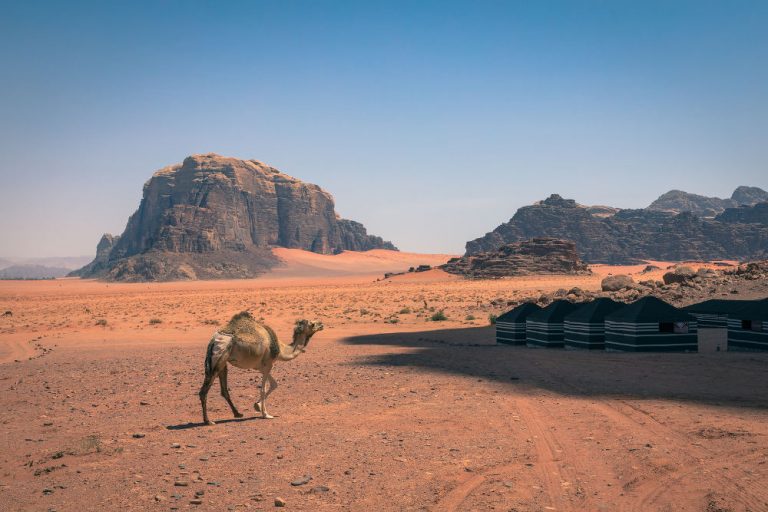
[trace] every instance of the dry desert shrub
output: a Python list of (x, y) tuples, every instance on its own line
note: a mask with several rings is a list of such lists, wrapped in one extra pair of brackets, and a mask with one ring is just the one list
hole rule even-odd
[(445, 315), (444, 310), (440, 310), (430, 315), (432, 316), (428, 318), (432, 321), (444, 321), (448, 319), (449, 318)]

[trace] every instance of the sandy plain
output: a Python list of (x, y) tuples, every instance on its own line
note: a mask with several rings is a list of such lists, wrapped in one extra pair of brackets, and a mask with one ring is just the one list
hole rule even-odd
[[(75, 280), (0, 283), (0, 320), (0, 510), (273, 510), (279, 496), (291, 510), (580, 511), (768, 511), (768, 354), (723, 352), (712, 354), (628, 354), (529, 349), (496, 345), (487, 315), (506, 311), (508, 301), (560, 288), (596, 289), (607, 273), (639, 273), (642, 267), (594, 266), (594, 276), (537, 276), (494, 281), (467, 281), (436, 270), (381, 280), (383, 272), (446, 261), (447, 255), (428, 256), (377, 251), (329, 257), (279, 249), (286, 266), (256, 280), (141, 284), (120, 284)], [(300, 358), (278, 365), (274, 373), (281, 385), (269, 400), (273, 420), (256, 419), (257, 375), (233, 368), (228, 379), (233, 399), (247, 417), (235, 421), (215, 385), (208, 402), (216, 426), (202, 427), (198, 397), (205, 347), (216, 326), (244, 308), (263, 318), (285, 338), (296, 318), (322, 319), (326, 326)], [(427, 320), (438, 310), (444, 310), (447, 321)]]

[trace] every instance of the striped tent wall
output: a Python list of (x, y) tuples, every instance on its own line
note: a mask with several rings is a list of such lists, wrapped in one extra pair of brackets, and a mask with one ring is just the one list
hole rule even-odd
[(528, 319), (526, 322), (526, 344), (530, 347), (564, 348), (564, 322), (541, 322)]
[(702, 313), (688, 312), (697, 319), (698, 328), (701, 329), (714, 328), (718, 328), (722, 329), (727, 327), (728, 323), (728, 318), (727, 314)]
[(497, 343), (501, 343), (513, 345), (525, 345), (526, 341), (526, 322), (505, 322), (496, 320), (496, 339)]
[(697, 325), (695, 321), (688, 321), (688, 333), (682, 334), (660, 332), (659, 322), (646, 322), (640, 323), (611, 321), (605, 320), (605, 350), (624, 351), (642, 351), (655, 352), (678, 351), (698, 351), (698, 340)]
[(768, 350), (768, 332), (764, 329), (768, 329), (768, 321), (763, 321), (763, 331), (755, 331), (743, 328), (741, 319), (728, 318), (728, 350), (763, 351)]
[(577, 348), (599, 350), (605, 349), (605, 324), (603, 321), (595, 322), (579, 322), (566, 320), (564, 323), (564, 344), (566, 348)]

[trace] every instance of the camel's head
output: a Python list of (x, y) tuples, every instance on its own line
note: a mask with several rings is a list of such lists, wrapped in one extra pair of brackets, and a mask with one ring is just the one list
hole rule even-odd
[(297, 321), (294, 328), (294, 336), (293, 338), (295, 347), (303, 352), (314, 334), (321, 331), (324, 327), (321, 321), (310, 321), (302, 319)]

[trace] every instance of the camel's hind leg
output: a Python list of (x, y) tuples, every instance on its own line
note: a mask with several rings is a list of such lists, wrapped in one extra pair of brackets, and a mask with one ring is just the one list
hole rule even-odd
[(227, 402), (231, 409), (233, 414), (237, 418), (241, 418), (244, 416), (237, 409), (230, 397), (227, 383), (228, 367), (225, 365), (219, 374), (219, 378), (221, 393), (224, 398)]
[(203, 384), (199, 392), (199, 396), (201, 403), (203, 418), (203, 422), (208, 425), (212, 425), (215, 423), (209, 419), (207, 409), (207, 396), (215, 378), (224, 370), (225, 372), (229, 354), (229, 350), (226, 350), (214, 360), (214, 353), (215, 345), (218, 340), (215, 337), (209, 344), (207, 350), (205, 364), (205, 376)]
[(203, 418), (203, 422), (207, 425), (214, 425), (215, 423), (208, 418), (207, 407), (207, 396), (210, 389), (217, 374), (216, 372), (211, 372), (210, 374), (206, 373), (205, 377), (204, 382), (199, 392), (199, 395), (201, 403)]

